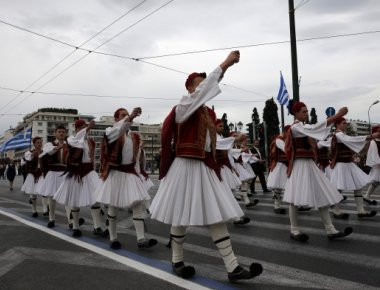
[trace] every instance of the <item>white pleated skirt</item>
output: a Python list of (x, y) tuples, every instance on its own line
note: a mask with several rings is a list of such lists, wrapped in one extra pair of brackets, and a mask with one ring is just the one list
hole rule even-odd
[(41, 187), (37, 190), (37, 194), (43, 196), (49, 197), (53, 197), (56, 192), (64, 180), (65, 179), (65, 175), (61, 175), (65, 172), (63, 171), (58, 172), (54, 171), (49, 171), (46, 175), (44, 179), (44, 181), (41, 185)]
[(380, 165), (375, 165), (377, 166), (372, 167), (370, 171), (369, 176), (371, 180), (371, 182), (380, 182)]
[(177, 157), (172, 164), (166, 176), (162, 179), (158, 190), (154, 198), (150, 207), (151, 218), (175, 226), (199, 226), (210, 225), (235, 220), (244, 215), (239, 205), (236, 201), (230, 189), (219, 180), (215, 172), (209, 168), (201, 161), (193, 159)]
[(96, 197), (95, 193), (96, 189), (100, 186), (101, 182), (98, 175), (95, 171), (91, 171), (85, 176), (80, 180), (74, 177), (70, 177), (66, 176), (63, 182), (57, 191), (54, 195), (54, 199), (59, 203), (65, 205), (73, 207), (81, 207), (92, 206), (96, 201)]
[(109, 174), (106, 180), (102, 182), (96, 191), (96, 201), (101, 203), (120, 208), (130, 208), (139, 203), (148, 201), (150, 198), (145, 185), (142, 178), (134, 174), (122, 172), (117, 170), (110, 170)]
[(43, 181), (43, 176), (40, 176), (36, 184), (35, 181), (33, 174), (29, 173), (26, 178), (21, 188), (21, 192), (22, 191), (26, 194), (36, 194), (37, 190), (40, 188), (41, 188)]
[(296, 206), (309, 206), (317, 209), (322, 207), (331, 206), (340, 202), (343, 198), (341, 194), (337, 190), (330, 182), (321, 170), (320, 170), (312, 159), (301, 159), (303, 158), (294, 160), (291, 176), (287, 180), (284, 193), (283, 201), (289, 203), (293, 204)]
[(250, 164), (251, 163), (243, 163), (243, 167), (247, 170), (251, 177), (251, 179), (252, 179), (256, 176)]
[(274, 170), (269, 173), (267, 184), (267, 187), (271, 189), (279, 189), (283, 190), (287, 181), (288, 177), (287, 176), (287, 166), (280, 162), (277, 162), (275, 167)]
[(325, 172), (326, 177), (330, 180), (332, 172), (332, 170), (329, 164), (325, 169), (324, 174)]
[(371, 182), (371, 178), (356, 165), (352, 162), (348, 163), (338, 162), (332, 170), (330, 178), (331, 183), (339, 190), (348, 191), (360, 190), (361, 189)]
[(221, 175), (223, 182), (225, 182), (228, 186), (231, 189), (235, 189), (241, 185), (242, 183), (238, 176), (229, 168), (227, 166), (223, 166), (221, 169)]
[(151, 179), (150, 178), (144, 179), (146, 178), (142, 175), (140, 175), (141, 178), (145, 186), (147, 191), (154, 186), (154, 185)]
[(235, 168), (239, 175), (239, 179), (243, 182), (247, 181), (253, 178), (252, 176), (243, 165), (239, 163), (235, 163)]

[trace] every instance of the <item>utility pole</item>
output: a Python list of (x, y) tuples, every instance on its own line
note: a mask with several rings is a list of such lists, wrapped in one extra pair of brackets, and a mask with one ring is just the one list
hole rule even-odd
[(296, 37), (295, 22), (294, 11), (295, 13), (294, 6), (294, 0), (288, 0), (289, 12), (290, 35), (291, 49), (292, 72), (293, 98), (294, 102), (299, 101), (299, 85), (297, 58), (297, 50)]

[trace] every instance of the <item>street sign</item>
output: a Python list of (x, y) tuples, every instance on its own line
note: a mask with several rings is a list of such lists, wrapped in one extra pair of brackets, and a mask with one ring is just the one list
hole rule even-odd
[(327, 116), (328, 117), (330, 117), (336, 114), (334, 113), (336, 112), (334, 108), (332, 107), (328, 107), (325, 112)]

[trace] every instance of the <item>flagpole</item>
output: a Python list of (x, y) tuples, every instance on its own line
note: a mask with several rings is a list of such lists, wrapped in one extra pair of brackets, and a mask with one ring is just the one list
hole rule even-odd
[(281, 105), (281, 118), (282, 132), (284, 132), (284, 126), (285, 128), (284, 121), (284, 105)]

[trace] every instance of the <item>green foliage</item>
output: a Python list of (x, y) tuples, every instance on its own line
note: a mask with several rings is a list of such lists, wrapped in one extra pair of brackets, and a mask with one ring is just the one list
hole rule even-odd
[(266, 100), (265, 106), (263, 112), (263, 119), (266, 123), (267, 129), (267, 139), (266, 141), (269, 147), (270, 142), (274, 136), (278, 135), (280, 133), (279, 124), (280, 124), (278, 116), (278, 107), (273, 98)]
[(310, 124), (316, 124), (318, 121), (318, 119), (315, 108), (311, 108), (310, 115)]

